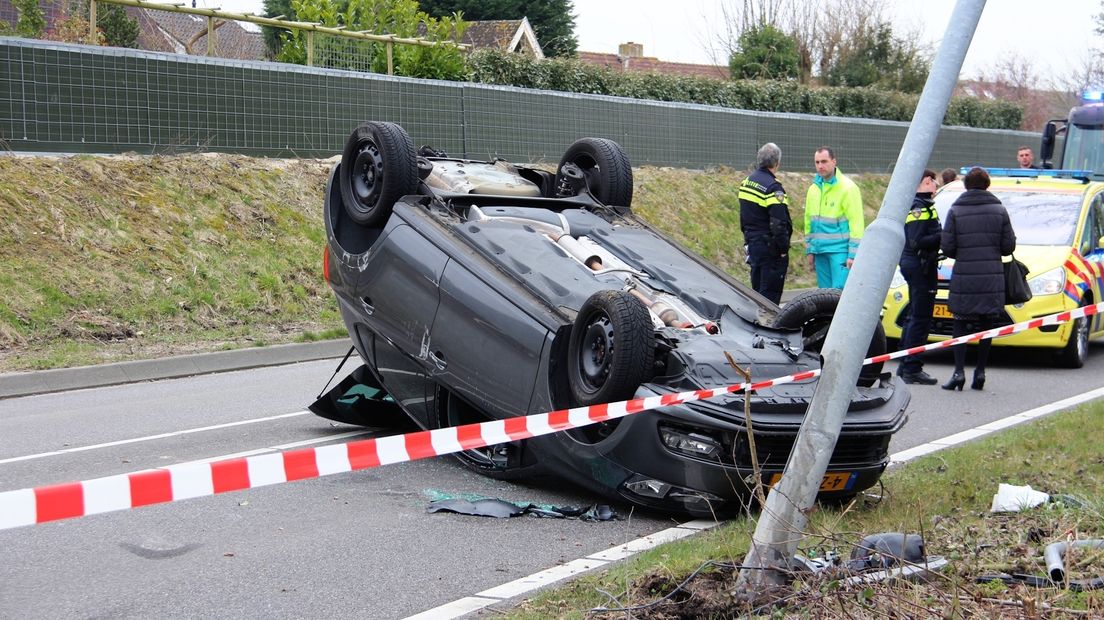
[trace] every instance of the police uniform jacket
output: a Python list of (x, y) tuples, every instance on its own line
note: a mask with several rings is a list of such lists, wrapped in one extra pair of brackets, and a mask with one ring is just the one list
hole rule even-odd
[(907, 215), (905, 221), (905, 244), (900, 261), (901, 267), (935, 267), (940, 247), (941, 227), (936, 209), (930, 193), (918, 193), (915, 197), (910, 211)]
[(739, 186), (740, 222), (745, 241), (749, 245), (759, 242), (765, 243), (769, 251), (776, 256), (788, 253), (793, 228), (789, 210), (789, 199), (782, 185), (768, 168), (759, 168), (746, 178)]

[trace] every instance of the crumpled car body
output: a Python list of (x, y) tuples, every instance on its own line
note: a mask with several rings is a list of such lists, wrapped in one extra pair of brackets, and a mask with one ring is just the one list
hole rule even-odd
[[(635, 216), (628, 205), (605, 205), (603, 200), (632, 199), (611, 171), (629, 164), (614, 142), (591, 139), (590, 145), (617, 147), (612, 160), (604, 149), (570, 149), (556, 174), (503, 162), (478, 162), (431, 155), (417, 158), (419, 182), (367, 226), (350, 217), (349, 200), (373, 200), (390, 158), (406, 161), (405, 146), (387, 155), (387, 135), (354, 132), (341, 163), (334, 166), (325, 196), (326, 275), (363, 366), (311, 409), (324, 417), (372, 427), (376, 410), (399, 408), (423, 430), (500, 419), (613, 400), (730, 385), (744, 380), (728, 358), (758, 381), (818, 368), (821, 362), (803, 325), (778, 327), (783, 310)], [(505, 479), (552, 475), (609, 497), (671, 512), (712, 515), (746, 507), (754, 481), (743, 393), (668, 407), (586, 427), (459, 454), (465, 465), (483, 474)], [(889, 439), (903, 424), (910, 393), (889, 374), (873, 373), (857, 387), (819, 497), (844, 500), (875, 484), (887, 465)], [(771, 485), (781, 474), (816, 386), (810, 381), (764, 389), (748, 396), (762, 481)], [(371, 397), (341, 398), (352, 389), (367, 390)]]

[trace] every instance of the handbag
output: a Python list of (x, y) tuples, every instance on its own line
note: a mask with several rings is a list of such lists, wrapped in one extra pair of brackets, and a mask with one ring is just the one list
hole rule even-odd
[(1028, 269), (1026, 265), (1015, 259), (1013, 254), (1010, 261), (1003, 263), (1005, 286), (1005, 304), (1008, 305), (1025, 303), (1032, 298), (1032, 293), (1027, 282)]

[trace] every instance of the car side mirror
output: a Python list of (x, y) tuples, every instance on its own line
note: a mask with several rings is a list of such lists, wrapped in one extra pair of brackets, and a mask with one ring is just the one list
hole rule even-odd
[(1053, 121), (1048, 121), (1045, 126), (1043, 131), (1040, 152), (1040, 157), (1043, 162), (1049, 161), (1053, 156), (1056, 142), (1057, 126)]

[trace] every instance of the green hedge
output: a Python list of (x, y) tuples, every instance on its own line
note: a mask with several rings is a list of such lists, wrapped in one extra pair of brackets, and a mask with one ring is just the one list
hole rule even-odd
[[(911, 120), (919, 96), (873, 88), (811, 87), (786, 81), (719, 80), (695, 77), (642, 73), (625, 73), (571, 59), (546, 59), (539, 61), (525, 55), (483, 50), (469, 55), (472, 82), (579, 93), (598, 94), (664, 101), (693, 103), (752, 110), (906, 121)], [(1023, 118), (1023, 107), (1002, 101), (984, 101), (968, 97), (952, 98), (943, 124), (994, 129), (1019, 129)]]

